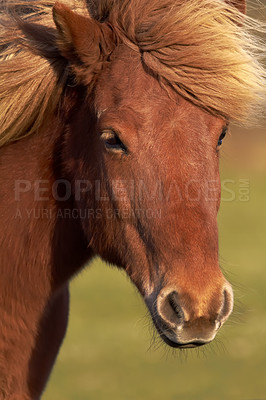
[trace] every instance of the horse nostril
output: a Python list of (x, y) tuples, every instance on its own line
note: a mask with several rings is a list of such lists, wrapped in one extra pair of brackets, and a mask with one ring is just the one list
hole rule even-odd
[(220, 325), (228, 318), (231, 313), (233, 309), (233, 292), (231, 286), (228, 284), (226, 284), (224, 288), (223, 294), (224, 298), (224, 302), (218, 317), (218, 322), (220, 322)]
[(174, 291), (168, 295), (168, 300), (171, 307), (175, 314), (179, 319), (183, 319), (184, 317), (183, 311), (182, 310), (178, 302), (178, 296), (177, 292)]
[(160, 311), (161, 315), (165, 321), (167, 321), (175, 325), (180, 324), (183, 322), (184, 318), (184, 314), (180, 305), (179, 304), (178, 294), (175, 290), (166, 296), (162, 304), (161, 303)]

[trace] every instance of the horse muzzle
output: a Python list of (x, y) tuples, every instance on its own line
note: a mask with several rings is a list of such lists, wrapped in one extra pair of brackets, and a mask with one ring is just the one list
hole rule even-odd
[(198, 301), (187, 294), (185, 295), (172, 288), (163, 288), (158, 295), (152, 294), (145, 299), (153, 320), (155, 326), (160, 336), (166, 344), (172, 347), (181, 348), (189, 348), (201, 346), (210, 342), (215, 338), (216, 334), (219, 329), (227, 319), (231, 313), (233, 308), (233, 292), (230, 284), (226, 282), (217, 296), (213, 296), (211, 301), (206, 302), (206, 298), (202, 297), (202, 301)]

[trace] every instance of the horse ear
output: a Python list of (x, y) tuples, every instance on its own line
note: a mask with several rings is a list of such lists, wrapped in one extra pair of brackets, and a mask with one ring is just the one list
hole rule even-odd
[(244, 14), (246, 14), (246, 0), (227, 0), (229, 1), (225, 1), (230, 4), (236, 8), (241, 12)]
[(57, 28), (57, 46), (62, 56), (69, 60), (77, 77), (84, 83), (88, 84), (92, 78), (102, 67), (103, 62), (108, 58), (116, 45), (115, 36), (110, 26), (104, 23), (100, 23), (92, 18), (83, 16), (76, 13), (71, 10), (66, 6), (60, 3), (56, 3), (53, 8), (53, 16), (55, 24)]

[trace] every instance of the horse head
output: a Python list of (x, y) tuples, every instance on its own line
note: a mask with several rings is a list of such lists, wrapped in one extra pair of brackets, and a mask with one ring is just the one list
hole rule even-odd
[[(64, 152), (68, 158), (65, 162), (71, 182), (84, 182), (83, 187), (79, 186), (76, 202), (78, 208), (90, 210), (90, 217), (81, 221), (90, 248), (108, 262), (117, 265), (125, 270), (144, 298), (158, 332), (165, 342), (174, 347), (192, 347), (210, 342), (231, 313), (233, 306), (233, 291), (219, 268), (217, 215), (220, 204), (219, 149), (228, 126), (228, 112), (217, 113), (219, 95), (214, 95), (202, 105), (200, 98), (208, 97), (207, 93), (193, 93), (185, 85), (193, 65), (181, 65), (180, 87), (169, 85), (171, 70), (163, 64), (170, 50), (166, 31), (163, 50), (143, 36), (150, 30), (154, 35), (156, 11), (152, 13), (150, 25), (139, 26), (132, 32), (130, 19), (125, 11), (121, 12), (119, 25), (110, 18), (100, 22), (74, 13), (65, 6), (58, 4), (54, 8), (54, 18), (58, 31), (58, 46), (62, 55), (68, 59), (77, 84), (83, 85), (86, 92), (69, 123)], [(198, 64), (199, 71), (192, 71), (199, 81), (193, 83), (208, 91), (207, 83), (201, 86), (201, 80), (205, 79), (203, 68)], [(210, 91), (214, 90), (211, 78), (216, 72), (210, 67), (208, 71)], [(199, 54), (192, 55), (195, 65), (201, 62), (202, 48)], [(244, 12), (245, 2), (230, 2)], [(190, 50), (181, 43), (185, 58)], [(122, 26), (127, 26), (127, 37), (123, 32)], [(214, 63), (220, 58), (218, 54)]]

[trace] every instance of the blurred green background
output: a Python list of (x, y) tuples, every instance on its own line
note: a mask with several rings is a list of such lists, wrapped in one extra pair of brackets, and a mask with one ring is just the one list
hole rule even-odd
[(98, 259), (77, 277), (71, 284), (71, 308), (68, 332), (43, 399), (48, 400), (187, 400), (266, 400), (266, 127), (259, 129), (246, 131), (235, 127), (225, 141), (221, 153), (221, 174), (223, 191), (219, 221), (221, 265), (227, 277), (234, 286), (236, 304), (233, 315), (223, 328), (213, 343), (200, 349), (174, 350), (168, 348), (160, 342), (154, 333), (142, 300), (132, 285), (123, 273), (114, 268), (110, 268)]

